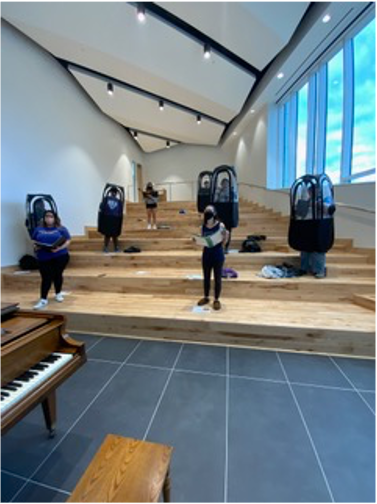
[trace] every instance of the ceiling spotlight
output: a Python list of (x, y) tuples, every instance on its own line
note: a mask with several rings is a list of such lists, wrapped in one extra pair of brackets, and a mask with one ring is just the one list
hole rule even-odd
[(133, 134), (134, 139), (137, 140), (138, 139), (138, 135), (137, 131), (134, 131)]
[(211, 49), (209, 45), (210, 44), (205, 44), (204, 47), (204, 57), (205, 59), (209, 59), (211, 56)]
[(201, 115), (197, 115), (196, 121), (197, 119), (197, 124), (200, 125), (201, 123)]
[(108, 94), (112, 96), (114, 93), (114, 89), (113, 84), (109, 82), (107, 85), (107, 90)]
[(283, 72), (279, 72), (277, 75), (277, 79), (282, 79), (284, 77), (284, 73)]
[(168, 139), (166, 142), (166, 148), (169, 149), (170, 147), (170, 142)]
[(250, 112), (252, 114), (254, 114), (255, 113), (255, 109), (251, 109)]
[(145, 8), (144, 7), (139, 5), (137, 8), (137, 18), (140, 23), (144, 23), (146, 19), (145, 10)]
[(237, 132), (233, 132), (233, 136), (236, 136), (237, 134)]
[(322, 22), (326, 24), (327, 23), (331, 20), (331, 15), (329, 14), (327, 14), (322, 18)]
[(159, 110), (162, 111), (164, 110), (164, 104), (163, 100), (160, 100), (159, 103)]

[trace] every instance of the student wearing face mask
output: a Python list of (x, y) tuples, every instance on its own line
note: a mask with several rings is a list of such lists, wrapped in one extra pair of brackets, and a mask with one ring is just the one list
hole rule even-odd
[(210, 205), (205, 208), (204, 213), (204, 222), (201, 229), (201, 235), (204, 237), (215, 237), (219, 232), (222, 236), (222, 241), (211, 247), (206, 246), (203, 248), (202, 263), (204, 282), (204, 296), (198, 303), (199, 307), (209, 303), (209, 297), (212, 269), (214, 272), (215, 292), (213, 308), (218, 311), (221, 307), (220, 299), (221, 289), (221, 275), (225, 257), (223, 246), (226, 242), (228, 238), (228, 233), (224, 225), (218, 220), (215, 208)]

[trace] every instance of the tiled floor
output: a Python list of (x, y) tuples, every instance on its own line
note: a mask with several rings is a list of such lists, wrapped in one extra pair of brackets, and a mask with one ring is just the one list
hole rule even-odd
[(322, 357), (240, 349), (114, 338), (100, 338), (88, 335), (80, 337), (86, 342), (88, 362), (58, 389), (58, 431), (54, 440), (47, 439), (40, 406), (2, 438), (2, 502), (61, 502), (65, 501), (107, 434), (111, 433), (169, 444), (174, 447), (172, 463), (172, 501), (180, 502), (375, 502), (375, 367), (372, 361)]

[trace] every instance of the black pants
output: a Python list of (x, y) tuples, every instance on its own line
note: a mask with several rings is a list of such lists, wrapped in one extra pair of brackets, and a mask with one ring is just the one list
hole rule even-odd
[(53, 259), (45, 261), (39, 261), (39, 268), (42, 280), (41, 287), (41, 299), (47, 299), (48, 293), (51, 287), (52, 281), (54, 284), (56, 294), (60, 293), (62, 288), (63, 282), (63, 272), (69, 261), (69, 254), (65, 254)]
[(219, 299), (221, 293), (222, 283), (222, 271), (224, 260), (214, 260), (203, 255), (202, 262), (203, 273), (204, 281), (204, 297), (208, 298), (210, 292), (211, 274), (212, 270), (214, 271), (215, 291), (215, 300)]
[(116, 236), (105, 236), (104, 239), (104, 247), (107, 248), (108, 248), (110, 241), (111, 237), (112, 238), (114, 246), (114, 248), (116, 251), (119, 247), (118, 237)]

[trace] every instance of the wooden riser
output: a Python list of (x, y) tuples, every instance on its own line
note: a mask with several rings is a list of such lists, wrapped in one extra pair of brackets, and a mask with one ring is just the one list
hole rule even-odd
[[(281, 302), (272, 300), (266, 305), (265, 300), (235, 300), (223, 297), (222, 308), (218, 313), (212, 310), (208, 313), (193, 313), (192, 309), (198, 299), (180, 297), (161, 299), (154, 296), (114, 295), (104, 293), (68, 295), (64, 303), (51, 302), (46, 310), (66, 314), (68, 321), (68, 330), (73, 331), (123, 336), (129, 335), (144, 338), (153, 338), (215, 344), (236, 345), (259, 348), (369, 357), (374, 357), (375, 350), (374, 317), (373, 313), (351, 303), (338, 310), (336, 305), (328, 303), (319, 303)], [(8, 291), (6, 300), (10, 302), (17, 301), (21, 303), (21, 308), (29, 308), (35, 300), (35, 295)]]
[[(341, 278), (318, 280), (308, 276), (292, 279), (263, 279), (252, 273), (241, 271), (239, 279), (223, 281), (223, 295), (236, 299), (268, 299), (298, 301), (344, 302), (351, 301), (354, 294), (374, 294), (374, 280)], [(90, 271), (83, 269), (66, 269), (64, 277), (64, 289), (71, 291), (147, 294), (152, 294), (162, 296), (174, 296), (179, 295), (200, 297), (203, 291), (203, 281), (198, 279), (188, 279), (186, 275), (195, 274), (202, 274), (200, 269), (177, 272), (171, 269), (152, 269), (141, 275), (136, 271), (124, 270), (100, 270)], [(38, 291), (40, 283), (39, 273), (35, 272), (23, 275), (3, 275), (3, 288), (23, 291), (28, 290)]]
[[(182, 238), (162, 238), (157, 235), (158, 231), (148, 231), (149, 235), (140, 238), (134, 235), (126, 239), (120, 238), (120, 248), (123, 250), (131, 246), (136, 246), (143, 251), (167, 251), (198, 250), (198, 247), (193, 243), (192, 239)], [(74, 238), (70, 246), (70, 250), (75, 251), (102, 251), (103, 247), (103, 239), (99, 238), (93, 238), (89, 239), (83, 237), (78, 239)], [(262, 250), (266, 251), (295, 252), (281, 239), (268, 239), (260, 243)], [(244, 239), (232, 238), (230, 248), (239, 250)], [(350, 257), (350, 262), (364, 262), (368, 261), (368, 257), (361, 254), (356, 254), (353, 261)], [(343, 245), (335, 245), (330, 254), (334, 251), (339, 251), (345, 248)]]
[[(70, 265), (83, 268), (88, 267), (128, 267), (142, 269), (146, 267), (181, 268), (201, 267), (201, 252), (194, 251), (154, 252), (145, 252), (137, 254), (112, 253), (106, 254), (95, 252), (72, 252)], [(299, 254), (295, 252), (291, 253), (283, 253), (270, 251), (252, 254), (227, 254), (225, 266), (241, 270), (248, 270), (268, 264), (281, 264), (285, 262), (299, 266)], [(370, 278), (375, 276), (375, 269), (373, 265), (362, 263), (363, 255), (358, 260), (357, 256), (332, 252), (327, 255), (328, 274), (334, 271), (337, 277), (344, 272), (348, 276), (358, 275)]]
[(375, 295), (367, 295), (355, 294), (352, 299), (354, 303), (367, 309), (373, 311), (375, 311), (376, 305), (376, 300)]

